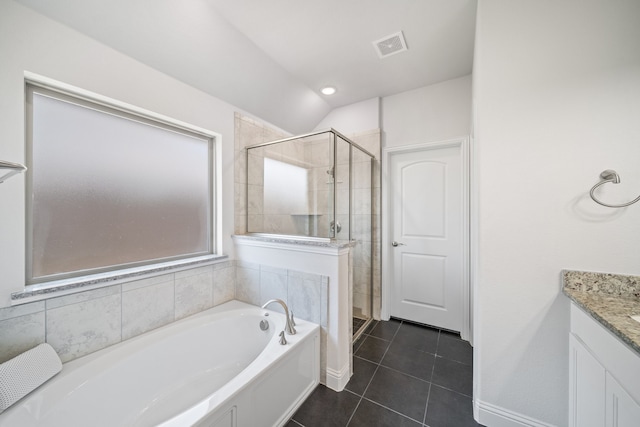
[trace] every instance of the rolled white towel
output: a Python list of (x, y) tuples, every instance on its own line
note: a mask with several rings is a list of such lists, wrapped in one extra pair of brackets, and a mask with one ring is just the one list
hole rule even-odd
[(61, 371), (62, 367), (62, 363), (59, 357), (53, 348), (48, 343), (43, 343), (1, 364), (0, 365), (0, 414), (5, 410)]

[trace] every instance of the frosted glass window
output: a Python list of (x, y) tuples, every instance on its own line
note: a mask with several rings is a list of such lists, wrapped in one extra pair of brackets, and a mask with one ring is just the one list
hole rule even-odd
[(142, 117), (28, 85), (27, 95), (28, 147), (30, 161), (29, 174), (27, 257), (28, 282), (32, 283), (208, 254), (212, 253), (212, 214), (213, 138)]

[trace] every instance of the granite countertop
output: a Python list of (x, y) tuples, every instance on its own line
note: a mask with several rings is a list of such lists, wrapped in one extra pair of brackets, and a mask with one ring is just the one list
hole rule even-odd
[(563, 291), (568, 297), (639, 354), (640, 354), (640, 323), (634, 320), (629, 316), (640, 315), (640, 276), (631, 276), (603, 273), (573, 271), (565, 270), (563, 274)]

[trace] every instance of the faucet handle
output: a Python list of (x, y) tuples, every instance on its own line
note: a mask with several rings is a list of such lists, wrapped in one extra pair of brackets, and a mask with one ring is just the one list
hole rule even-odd
[(285, 334), (284, 330), (280, 332), (279, 337), (280, 335), (279, 343), (282, 345), (286, 345), (287, 343), (285, 336)]
[(289, 318), (286, 318), (285, 326), (285, 330), (288, 335), (295, 335), (297, 332), (291, 321), (293, 319)]
[(292, 310), (290, 310), (290, 321), (292, 326), (296, 326), (296, 324), (294, 318), (294, 314)]

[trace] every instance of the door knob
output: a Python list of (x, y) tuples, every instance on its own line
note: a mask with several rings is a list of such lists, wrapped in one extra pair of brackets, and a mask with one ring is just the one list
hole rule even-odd
[(406, 244), (395, 241), (393, 241), (392, 244), (393, 247), (402, 246), (403, 246)]

